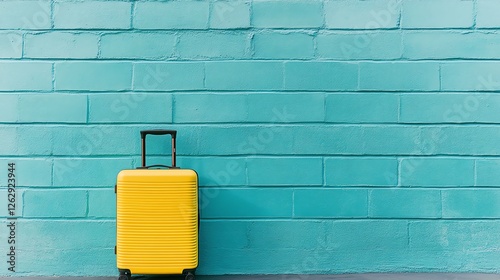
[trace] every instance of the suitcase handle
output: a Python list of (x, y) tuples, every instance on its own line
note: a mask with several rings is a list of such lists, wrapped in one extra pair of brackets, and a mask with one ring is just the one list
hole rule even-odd
[[(146, 136), (150, 134), (153, 135), (171, 135), (172, 137), (172, 166), (169, 168), (176, 168), (176, 137), (177, 131), (173, 130), (145, 130), (140, 132), (141, 134), (141, 138), (142, 154), (141, 159), (142, 157), (142, 168), (150, 168), (146, 166)], [(150, 166), (153, 167), (155, 166)]]
[[(169, 169), (173, 168), (171, 166), (163, 165), (149, 165), (151, 166), (139, 167), (136, 169), (150, 169), (155, 168), (160, 169), (162, 168)], [(175, 166), (174, 168), (176, 168)]]

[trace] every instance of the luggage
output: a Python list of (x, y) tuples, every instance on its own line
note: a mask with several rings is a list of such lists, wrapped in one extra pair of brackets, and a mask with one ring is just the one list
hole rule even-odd
[[(142, 151), (142, 166), (134, 170), (123, 170), (118, 175), (115, 191), (117, 195), (117, 244), (115, 251), (117, 258), (117, 265), (120, 275), (118, 280), (130, 280), (132, 274), (148, 275), (153, 274), (184, 274), (186, 280), (194, 280), (194, 274), (198, 264), (198, 227), (199, 223), (198, 206), (198, 177), (195, 170), (176, 168), (176, 131), (170, 130), (149, 130), (141, 131)], [(146, 135), (172, 135), (172, 166), (155, 165), (146, 167)]]

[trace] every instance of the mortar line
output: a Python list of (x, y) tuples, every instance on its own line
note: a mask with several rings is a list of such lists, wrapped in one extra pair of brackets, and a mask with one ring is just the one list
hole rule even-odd
[(90, 123), (90, 97), (87, 93), (86, 98), (86, 122), (87, 124)]
[(85, 191), (86, 195), (86, 206), (85, 217), (89, 218), (89, 209), (90, 205), (88, 204), (90, 204), (89, 195), (89, 190), (87, 190)]
[(51, 187), (53, 187), (55, 183), (55, 178), (54, 180), (55, 172), (55, 161), (53, 157), (50, 161), (51, 163)]
[(443, 219), (443, 215), (444, 209), (443, 200), (442, 189), (439, 189), (440, 205), (441, 206), (440, 209), (441, 210), (440, 213), (440, 219)]
[(398, 123), (401, 123), (401, 114), (402, 98), (400, 94), (397, 94), (398, 101), (398, 105), (397, 120)]
[(442, 81), (442, 65), (440, 62), (438, 65), (439, 81), (439, 92), (442, 92), (443, 88)]
[(410, 221), (407, 221), (407, 234), (408, 238), (407, 242), (407, 246), (410, 247), (411, 242), (410, 231)]
[(171, 102), (172, 106), (171, 115), (171, 122), (174, 123), (175, 123), (175, 119), (176, 105), (177, 100), (176, 99), (177, 94), (172, 93), (170, 96), (171, 96)]
[(56, 63), (54, 62), (52, 63), (51, 64), (51, 68), (52, 82), (51, 84), (52, 88), (51, 92), (52, 92), (56, 91), (56, 87), (55, 66)]
[(28, 33), (23, 33), (25, 32), (21, 33), (21, 59), (25, 58), (25, 43), (26, 37)]
[(322, 184), (323, 182), (323, 187), (326, 187), (327, 186), (326, 177), (326, 157), (322, 157), (322, 173), (323, 177)]
[(134, 30), (134, 19), (135, 13), (136, 1), (134, 1), (136, 0), (132, 1), (131, 5), (131, 9), (130, 14), (131, 14), (130, 19), (130, 29), (133, 30)]
[(478, 161), (477, 157), (475, 160), (474, 158), (473, 173), (474, 171), (473, 177), (474, 175), (474, 186), (476, 187), (478, 186), (477, 179), (477, 159)]
[(56, 1), (52, 0), (50, 6), (50, 10), (51, 16), (50, 14), (51, 20), (51, 29), (54, 29), (55, 27), (55, 2)]
[(478, 7), (477, 7), (478, 5), (477, 0), (474, 0), (473, 3), (473, 22), (472, 29), (476, 29), (477, 31), (477, 21)]
[(402, 187), (402, 164), (403, 158), (402, 158), (398, 156), (397, 161), (398, 161), (397, 170), (397, 185), (398, 187)]

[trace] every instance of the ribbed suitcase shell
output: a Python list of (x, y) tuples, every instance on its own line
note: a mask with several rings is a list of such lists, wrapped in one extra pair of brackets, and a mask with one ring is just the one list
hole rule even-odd
[(119, 173), (117, 183), (117, 265), (119, 269), (128, 269), (133, 274), (182, 274), (185, 269), (195, 269), (198, 265), (198, 176), (194, 170), (186, 169), (169, 169), (165, 170), (149, 169), (139, 169), (135, 170), (124, 170)]

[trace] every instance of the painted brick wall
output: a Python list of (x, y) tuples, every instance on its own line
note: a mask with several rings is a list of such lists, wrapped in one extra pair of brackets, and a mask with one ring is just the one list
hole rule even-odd
[[(115, 199), (113, 188), (118, 170), (139, 166), (139, 130), (149, 128), (171, 128), (179, 130), (179, 165), (199, 171), (202, 221), (199, 274), (268, 273), (329, 273), (399, 271), (500, 271), (500, 129), (500, 98), (495, 91), (500, 90), (500, 33), (499, 0), (427, 0), (161, 1), (29, 1), (7, 0), (0, 3), (0, 181), (6, 184), (8, 162), (17, 162), (18, 190), (17, 275), (115, 275)], [(169, 162), (164, 156), (171, 149), (155, 136), (150, 143), (151, 162)], [(2, 221), (0, 275), (10, 275), (6, 267), (6, 219)], [(6, 189), (2, 190), (2, 205), (6, 204)], [(7, 217), (3, 205), (0, 214)]]

